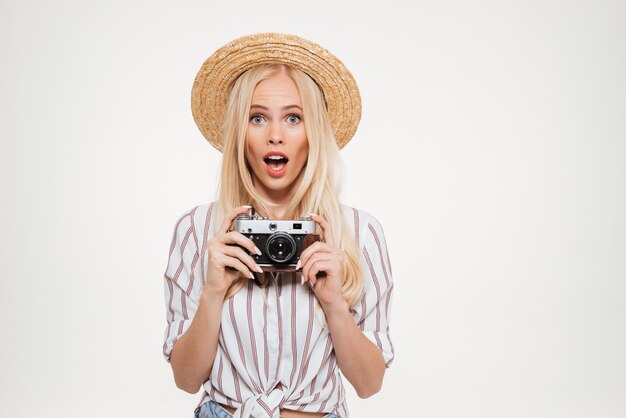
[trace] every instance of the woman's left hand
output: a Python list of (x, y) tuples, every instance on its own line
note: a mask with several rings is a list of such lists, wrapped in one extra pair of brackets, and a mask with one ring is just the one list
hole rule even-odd
[(344, 251), (334, 245), (333, 234), (331, 227), (325, 219), (319, 215), (310, 213), (309, 215), (322, 229), (324, 242), (316, 242), (304, 250), (301, 254), (298, 265), (302, 267), (302, 283), (308, 282), (313, 290), (323, 308), (341, 305), (344, 303), (341, 292), (345, 261), (345, 255)]

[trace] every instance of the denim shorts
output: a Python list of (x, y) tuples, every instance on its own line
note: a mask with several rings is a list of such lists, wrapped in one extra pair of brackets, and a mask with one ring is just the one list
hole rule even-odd
[[(210, 400), (202, 404), (200, 409), (196, 412), (194, 418), (232, 418), (233, 415), (217, 403)], [(321, 418), (339, 418), (336, 414), (328, 413)]]

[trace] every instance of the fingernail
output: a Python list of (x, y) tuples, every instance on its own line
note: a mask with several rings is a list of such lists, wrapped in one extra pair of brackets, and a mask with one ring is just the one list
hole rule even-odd
[(309, 213), (308, 216), (315, 215), (313, 216), (317, 216), (317, 214), (313, 213)]
[(242, 205), (242, 207), (250, 208), (253, 206), (249, 205)]
[(304, 277), (302, 274), (301, 279), (301, 283), (303, 286), (304, 282)]
[(258, 255), (262, 255), (261, 251), (260, 250), (256, 245), (254, 248), (254, 250)]
[(255, 264), (256, 269), (259, 273), (263, 273), (263, 271), (261, 267), (257, 264)]
[(296, 268), (294, 269), (299, 270), (301, 266), (301, 262), (299, 259), (296, 265)]
[(254, 276), (252, 272), (250, 272), (250, 279), (254, 279)]

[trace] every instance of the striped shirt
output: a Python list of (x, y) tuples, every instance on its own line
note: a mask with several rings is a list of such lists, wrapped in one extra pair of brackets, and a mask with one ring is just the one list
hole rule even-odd
[[(279, 417), (280, 408), (309, 412), (331, 412), (343, 418), (349, 416), (342, 379), (321, 307), (310, 287), (300, 285), (301, 272), (278, 273), (267, 286), (261, 287), (251, 281), (234, 295), (224, 301), (216, 356), (209, 378), (203, 385), (204, 391), (198, 407), (210, 399), (237, 409), (234, 417)], [(206, 248), (208, 240), (214, 236), (215, 217), (214, 203), (197, 206), (183, 214), (175, 224), (165, 276), (166, 325), (163, 348), (163, 356), (169, 362), (173, 346), (190, 325), (198, 306), (207, 266)], [(363, 211), (342, 205), (343, 214), (353, 231), (360, 250), (360, 259), (364, 275), (364, 295), (351, 310), (353, 319), (364, 335), (378, 347), (388, 368), (395, 356), (389, 333), (389, 317), (393, 289), (392, 272), (382, 227), (373, 216)]]

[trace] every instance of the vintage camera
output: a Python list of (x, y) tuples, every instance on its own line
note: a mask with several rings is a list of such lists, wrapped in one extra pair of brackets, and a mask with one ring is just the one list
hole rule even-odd
[(256, 263), (266, 271), (295, 271), (295, 267), (302, 251), (315, 242), (320, 240), (320, 235), (315, 233), (317, 223), (308, 217), (302, 217), (297, 220), (273, 220), (255, 215), (253, 207), (245, 214), (238, 215), (233, 224), (233, 229), (250, 238), (261, 251), (262, 255), (250, 253)]

